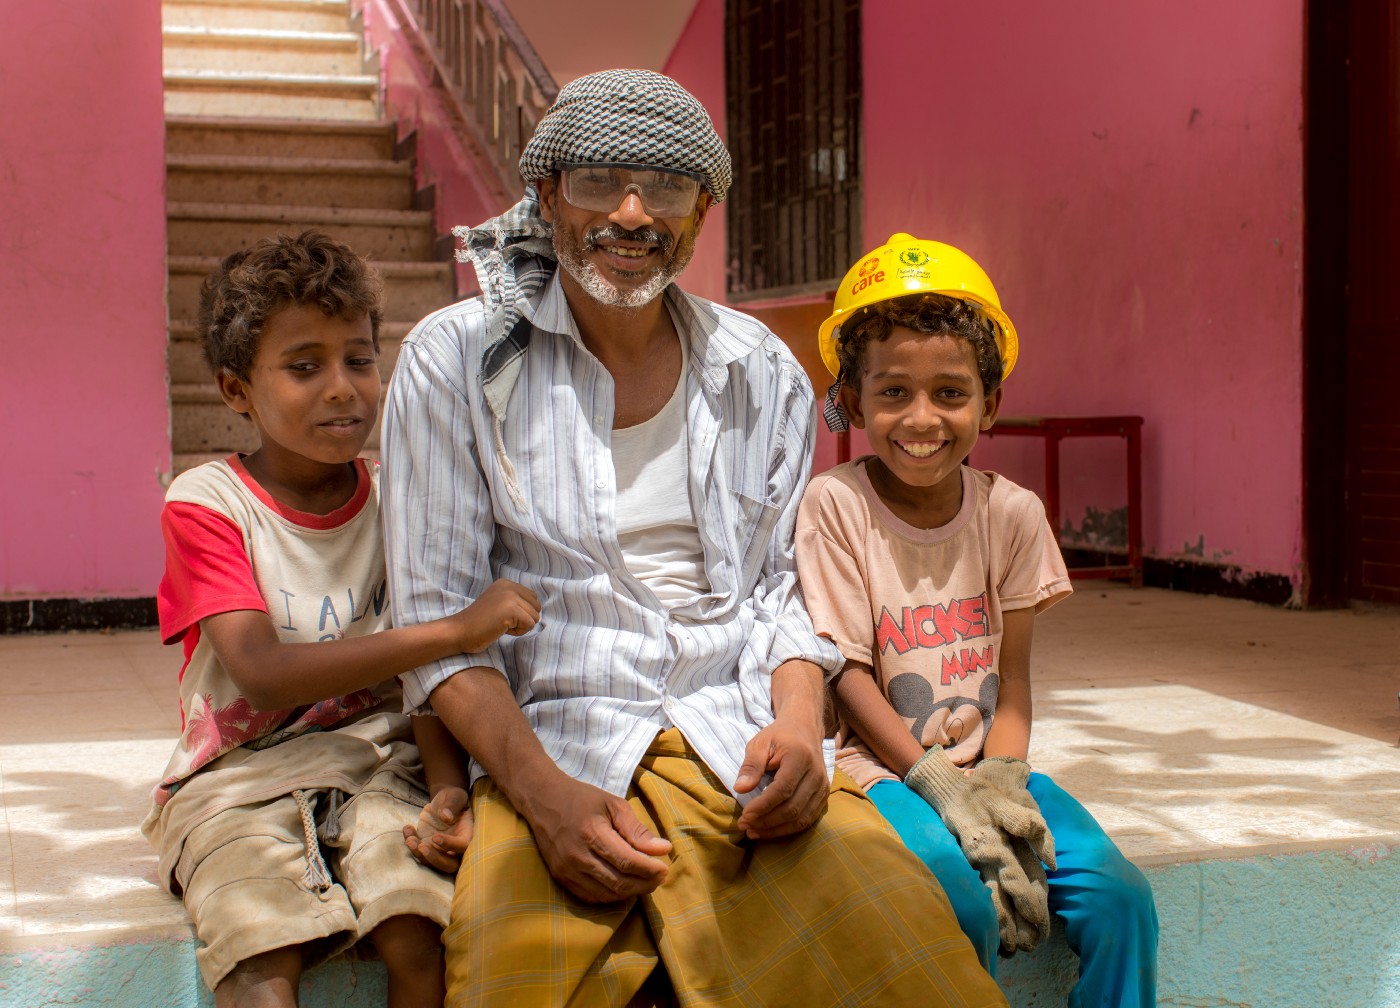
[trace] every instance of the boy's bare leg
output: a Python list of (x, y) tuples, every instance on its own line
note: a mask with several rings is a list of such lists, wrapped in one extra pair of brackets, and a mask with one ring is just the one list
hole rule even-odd
[(299, 982), (303, 963), (301, 947), (293, 946), (263, 953), (242, 961), (217, 985), (215, 992), (216, 1008), (296, 1008)]
[(429, 919), (415, 915), (403, 915), (386, 919), (370, 934), (388, 973), (388, 1008), (442, 1008), (446, 994), (443, 950), (440, 927)]

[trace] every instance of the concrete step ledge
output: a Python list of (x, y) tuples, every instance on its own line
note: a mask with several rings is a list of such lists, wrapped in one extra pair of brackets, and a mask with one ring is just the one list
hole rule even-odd
[(216, 386), (212, 384), (171, 384), (170, 389), (170, 398), (172, 405), (209, 404), (213, 403), (222, 404), (223, 400)]
[(346, 175), (413, 178), (413, 165), (406, 161), (367, 159), (295, 157), (278, 157), (258, 155), (209, 154), (171, 154), (166, 159), (168, 171), (219, 173), (229, 174), (254, 172), (268, 174), (334, 173)]
[(318, 206), (282, 206), (272, 207), (253, 204), (171, 203), (167, 205), (168, 220), (233, 221), (278, 223), (307, 221), (324, 222), (328, 227), (345, 226), (432, 227), (433, 215), (430, 211), (394, 210), (375, 208)]
[(380, 118), (376, 121), (347, 123), (339, 120), (311, 120), (291, 118), (282, 119), (240, 116), (197, 116), (174, 115), (166, 117), (167, 133), (185, 131), (215, 132), (242, 131), (273, 133), (286, 132), (298, 132), (355, 136), (368, 136), (394, 130), (394, 120)]
[(342, 77), (378, 76), (377, 57), (366, 58), (360, 36), (346, 32), (288, 31), (253, 28), (220, 28), (200, 26), (165, 28), (162, 63), (166, 74), (197, 73), (226, 73)]
[[(173, 319), (169, 324), (169, 338), (171, 343), (197, 343), (199, 336), (197, 322), (191, 319)], [(412, 329), (417, 321), (395, 321), (385, 320), (381, 323), (379, 336), (382, 344), (386, 341), (401, 342)]]
[(375, 208), (404, 211), (422, 208), (411, 161), (259, 157), (213, 154), (209, 155), (172, 155), (167, 157), (167, 199), (173, 203), (248, 204), (267, 206), (301, 205), (312, 201), (337, 208)]
[[(452, 264), (444, 262), (420, 261), (403, 262), (396, 261), (375, 261), (371, 263), (385, 280), (451, 280)], [(168, 257), (169, 272), (173, 275), (195, 275), (202, 278), (217, 269), (222, 261), (220, 256), (207, 256), (179, 255)]]
[[(1165, 1006), (1328, 1006), (1332, 1008), (1380, 1008), (1400, 1004), (1400, 970), (1396, 969), (1393, 943), (1400, 928), (1400, 834), (1351, 844), (1342, 841), (1230, 851), (1185, 860), (1168, 856), (1136, 859), (1152, 884), (1161, 922), (1158, 1003)], [(194, 966), (195, 941), (188, 926), (71, 933), (38, 939), (0, 937), (0, 992), (5, 1004), (35, 1008), (149, 1008), (153, 1005), (213, 1006)], [(1058, 921), (1037, 951), (999, 962), (998, 978), (1012, 1008), (1044, 1008), (1064, 1004), (1078, 970)], [(301, 1004), (381, 1007), (385, 998), (382, 964), (360, 958), (340, 957), (304, 974)]]
[(245, 115), (216, 116), (208, 115), (166, 115), (166, 157), (177, 155), (238, 155), (283, 158), (294, 156), (327, 159), (394, 159), (397, 141), (395, 124), (381, 118), (366, 121), (294, 119), (270, 117), (251, 118)]
[(253, 28), (270, 29), (344, 31), (350, 22), (351, 12), (347, 0), (163, 0), (162, 17), (165, 26), (205, 26), (225, 28)]
[(263, 10), (276, 9), (309, 12), (332, 12), (349, 14), (350, 8), (349, 0), (166, 0), (162, 8), (168, 10), (186, 8), (211, 8), (228, 7), (240, 9), (254, 8)]
[(302, 89), (246, 84), (226, 87), (197, 85), (187, 86), (167, 81), (164, 97), (166, 115), (198, 116), (260, 115), (278, 119), (304, 117), (308, 119), (370, 122), (381, 119), (377, 90), (369, 89), (359, 92), (339, 92), (335, 90)]
[(312, 94), (358, 95), (362, 93), (375, 94), (378, 87), (378, 77), (366, 75), (338, 75), (243, 72), (224, 70), (182, 70), (165, 71), (164, 76), (166, 88), (235, 89)]
[[(386, 283), (387, 316), (395, 320), (414, 323), (455, 300), (454, 266), (447, 262), (370, 260)], [(199, 288), (205, 277), (218, 268), (222, 260), (219, 256), (171, 255), (167, 258), (170, 281), (168, 296), (170, 317), (191, 319), (197, 316)]]
[(167, 204), (167, 244), (170, 255), (226, 254), (235, 249), (248, 247), (266, 236), (280, 232), (295, 234), (307, 228), (317, 228), (371, 260), (430, 261), (435, 253), (436, 235), (431, 212), (360, 207), (288, 206), (273, 204)]
[(196, 25), (167, 25), (162, 29), (165, 43), (228, 45), (245, 45), (251, 47), (286, 48), (343, 48), (348, 46), (358, 49), (362, 42), (362, 36), (349, 31), (329, 31), (273, 29)]
[[(186, 1008), (214, 1008), (216, 1001), (201, 979), (194, 959), (198, 944), (190, 925), (176, 928), (154, 929), (127, 929), (113, 933), (92, 932), (69, 936), (64, 940), (0, 941), (0, 953), (6, 962), (0, 969), (0, 1003), (15, 1008), (50, 1008), (152, 1008), (159, 1005)], [(346, 1008), (381, 1008), (388, 1001), (384, 965), (370, 954), (353, 950), (303, 973), (298, 1003)]]

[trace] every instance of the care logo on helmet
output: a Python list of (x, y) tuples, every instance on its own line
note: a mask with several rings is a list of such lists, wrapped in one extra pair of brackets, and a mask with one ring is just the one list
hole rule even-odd
[(910, 267), (917, 267), (925, 265), (930, 260), (930, 256), (921, 249), (910, 247), (900, 252), (898, 257), (901, 262)]
[(880, 256), (872, 256), (860, 264), (857, 270), (858, 277), (850, 289), (850, 296), (854, 296), (874, 284), (881, 283), (887, 278), (884, 270), (880, 269), (881, 261)]

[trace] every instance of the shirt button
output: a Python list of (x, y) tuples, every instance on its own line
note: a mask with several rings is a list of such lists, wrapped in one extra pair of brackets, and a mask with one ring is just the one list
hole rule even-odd
[(605, 488), (606, 484), (604, 480), (600, 479), (594, 482), (595, 488), (601, 490)]
[(601, 424), (603, 421), (603, 417), (600, 415), (595, 415), (593, 418), (593, 422), (596, 424)]

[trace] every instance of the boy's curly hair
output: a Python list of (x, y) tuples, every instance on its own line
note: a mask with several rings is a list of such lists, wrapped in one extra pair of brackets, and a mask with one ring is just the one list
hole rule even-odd
[(940, 294), (927, 293), (909, 295), (876, 303), (862, 309), (839, 327), (837, 352), (841, 368), (841, 381), (857, 388), (863, 376), (866, 349), (871, 342), (886, 340), (894, 327), (903, 327), (919, 333), (950, 335), (967, 341), (972, 345), (984, 394), (990, 396), (1001, 384), (1003, 369), (1002, 356), (998, 345), (996, 324), (972, 303)]
[(201, 287), (198, 326), (204, 357), (215, 374), (224, 369), (246, 381), (268, 317), (289, 305), (317, 306), (325, 315), (351, 321), (368, 315), (376, 351), (383, 312), (383, 282), (370, 265), (348, 247), (313, 229), (294, 237), (284, 234), (262, 239), (250, 248), (227, 256), (217, 271), (206, 278)]

